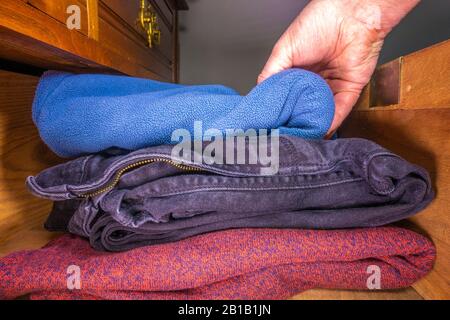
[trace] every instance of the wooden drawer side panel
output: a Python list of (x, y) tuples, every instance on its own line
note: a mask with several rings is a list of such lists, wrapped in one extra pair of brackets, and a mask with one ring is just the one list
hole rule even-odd
[(41, 247), (56, 235), (44, 231), (43, 224), (51, 208), (51, 202), (35, 198), (25, 187), (25, 179), (30, 175), (34, 175), (44, 169), (62, 162), (42, 143), (31, 119), (31, 106), (38, 78), (4, 71), (0, 71), (0, 151), (1, 155), (0, 168), (0, 257), (14, 251)]
[[(398, 82), (394, 81), (396, 78), (389, 79), (390, 73), (384, 73), (386, 79), (377, 79), (374, 77), (371, 82), (364, 90), (355, 108), (356, 110), (381, 109), (415, 109), (446, 108), (450, 106), (450, 40), (445, 41), (407, 56), (399, 58), (396, 62), (400, 64)], [(390, 91), (399, 91), (399, 102), (392, 105), (377, 105), (376, 102), (386, 100), (382, 97), (389, 96), (391, 92), (375, 92), (374, 88)], [(395, 65), (395, 61), (379, 67), (376, 73), (383, 75), (383, 68), (389, 68), (390, 64)], [(386, 85), (378, 86), (377, 82), (382, 82), (387, 81)], [(399, 88), (391, 88), (396, 85)]]

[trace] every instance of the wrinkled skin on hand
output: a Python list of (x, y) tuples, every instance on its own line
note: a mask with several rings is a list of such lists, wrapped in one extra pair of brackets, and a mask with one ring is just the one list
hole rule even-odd
[(348, 115), (360, 96), (362, 90), (369, 81), (376, 67), (385, 37), (420, 0), (404, 0), (400, 1), (386, 0), (312, 0), (294, 21), (276, 44), (268, 61), (258, 79), (258, 84), (272, 75), (288, 68), (299, 67), (318, 73), (328, 82), (334, 94), (336, 107), (334, 120), (329, 132), (334, 132)]

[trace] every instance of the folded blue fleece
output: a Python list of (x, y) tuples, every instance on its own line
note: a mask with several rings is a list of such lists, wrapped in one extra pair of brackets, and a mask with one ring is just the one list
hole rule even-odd
[(225, 129), (280, 129), (280, 134), (292, 135), (310, 139), (322, 138), (327, 133), (334, 116), (334, 105), (333, 94), (325, 81), (319, 75), (300, 69), (289, 69), (273, 76), (254, 88), (248, 95), (242, 96), (230, 88), (219, 85), (202, 85), (190, 86), (158, 82), (153, 80), (134, 78), (123, 76), (88, 74), (82, 75), (51, 71), (44, 74), (38, 86), (33, 106), (33, 119), (45, 143), (57, 154), (64, 157), (73, 157), (114, 148), (134, 150), (157, 145), (178, 143), (170, 140), (175, 129), (186, 129), (193, 135), (195, 121), (202, 121), (203, 130), (218, 129), (225, 133)]

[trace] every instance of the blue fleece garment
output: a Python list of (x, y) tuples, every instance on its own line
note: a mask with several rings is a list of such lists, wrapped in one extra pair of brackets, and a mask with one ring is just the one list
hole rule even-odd
[(190, 86), (158, 82), (152, 80), (110, 75), (87, 74), (81, 75), (51, 71), (44, 74), (39, 83), (33, 105), (33, 119), (45, 143), (57, 154), (64, 157), (73, 157), (98, 152), (112, 148), (135, 150), (151, 146), (176, 143), (179, 141), (171, 141), (172, 132), (177, 129), (186, 129), (193, 135), (195, 121), (203, 121), (203, 130), (218, 129), (225, 133), (225, 129), (280, 129), (280, 133), (311, 139), (323, 138), (330, 126), (334, 116), (334, 105), (333, 94), (325, 81), (319, 75), (300, 69), (289, 69), (273, 76), (254, 88), (248, 95), (242, 96), (232, 89), (219, 85), (200, 85)]

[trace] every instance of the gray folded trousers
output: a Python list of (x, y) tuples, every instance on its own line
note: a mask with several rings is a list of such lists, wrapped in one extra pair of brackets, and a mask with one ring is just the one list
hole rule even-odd
[[(37, 196), (55, 201), (53, 209), (46, 223), (46, 228), (51, 231), (65, 231), (88, 238), (95, 249), (103, 251), (123, 251), (142, 246), (172, 242), (196, 235), (214, 231), (235, 228), (287, 228), (330, 229), (381, 226), (403, 219), (420, 211), (430, 203), (434, 196), (428, 173), (422, 168), (412, 164), (372, 142), (363, 139), (307, 140), (295, 137), (281, 136), (279, 142), (279, 171), (273, 175), (261, 174), (262, 164), (201, 164), (173, 158), (171, 154), (173, 146), (160, 146), (147, 148), (132, 152), (122, 151), (111, 151), (84, 157), (48, 169), (36, 176), (27, 178), (28, 188)], [(183, 165), (174, 165), (173, 160), (179, 161)], [(249, 148), (248, 138), (244, 147)]]

